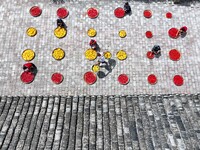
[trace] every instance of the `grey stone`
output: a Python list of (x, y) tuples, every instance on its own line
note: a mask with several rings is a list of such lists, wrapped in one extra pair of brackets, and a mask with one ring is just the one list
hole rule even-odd
[(104, 135), (103, 133), (104, 139), (104, 149), (109, 150), (111, 150), (111, 135), (109, 121), (109, 115), (108, 111), (109, 107), (108, 100), (108, 96), (104, 96), (102, 97), (103, 101), (103, 131)]
[[(136, 150), (143, 149), (155, 150), (168, 149), (199, 149), (200, 131), (200, 126), (197, 120), (198, 116), (194, 112), (195, 100), (197, 97), (193, 95), (185, 95), (189, 100), (182, 104), (183, 110), (177, 109), (180, 104), (171, 102), (179, 95), (159, 95), (155, 96), (147, 95), (140, 95), (138, 96), (65, 96), (51, 96), (19, 97), (4, 97), (6, 102), (1, 117), (3, 120), (3, 124), (0, 133), (0, 137), (1, 149), (59, 149), (100, 149), (125, 149), (129, 150), (136, 149)], [(4, 102), (1, 98), (0, 105)]]
[(33, 136), (34, 136), (34, 132), (37, 127), (37, 122), (38, 116), (40, 109), (40, 107), (42, 103), (42, 99), (40, 98), (34, 97), (35, 100), (36, 98), (36, 103), (34, 107), (33, 116), (32, 116), (28, 132), (26, 136), (26, 138), (23, 149), (27, 149), (31, 148), (31, 144)]
[[(7, 99), (12, 99), (12, 101), (13, 101), (11, 106), (9, 108), (8, 113), (6, 117), (5, 121), (1, 129), (1, 135), (4, 135), (1, 141), (0, 142), (1, 142), (0, 145), (0, 150), (1, 148), (3, 149), (7, 149), (9, 145), (10, 140), (12, 137), (12, 133), (14, 128), (15, 128), (17, 121), (17, 120), (13, 118), (15, 111), (17, 110), (15, 109), (20, 109), (20, 107), (17, 107), (19, 100), (18, 102), (19, 98), (20, 97), (15, 97), (13, 98), (9, 98)], [(23, 101), (20, 101), (20, 103), (23, 103)], [(13, 119), (13, 122), (12, 120)]]
[(82, 149), (89, 149), (89, 131), (90, 115), (90, 97), (88, 96), (85, 97), (84, 112), (84, 123), (83, 130), (82, 145)]

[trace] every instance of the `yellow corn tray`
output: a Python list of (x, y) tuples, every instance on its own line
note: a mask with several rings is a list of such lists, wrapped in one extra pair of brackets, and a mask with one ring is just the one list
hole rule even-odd
[(32, 27), (29, 27), (26, 32), (27, 35), (31, 37), (35, 36), (37, 33), (37, 32), (36, 28)]
[(119, 35), (121, 38), (125, 38), (126, 36), (127, 35), (125, 30), (121, 30), (119, 31)]
[(98, 72), (100, 69), (99, 65), (93, 65), (92, 68), (93, 73), (94, 72)]
[(112, 54), (108, 51), (104, 53), (104, 56), (106, 59), (110, 59), (112, 56)]
[(58, 48), (54, 49), (54, 51), (52, 53), (53, 58), (57, 60), (62, 60), (64, 58), (65, 54), (64, 50), (61, 49), (61, 48)]
[(57, 27), (54, 31), (54, 35), (58, 38), (62, 38), (66, 36), (67, 32), (67, 30), (66, 29), (61, 27)]
[(85, 55), (86, 59), (91, 60), (95, 60), (97, 56), (97, 52), (96, 51), (92, 49), (89, 49), (85, 51)]
[(95, 37), (97, 33), (95, 29), (91, 28), (87, 31), (88, 36), (91, 37)]
[(127, 55), (125, 51), (123, 50), (121, 50), (116, 53), (118, 54), (116, 54), (118, 59), (121, 60), (125, 60), (127, 57)]
[(34, 59), (35, 55), (35, 52), (34, 51), (30, 49), (25, 49), (27, 50), (24, 50), (22, 54), (22, 58), (26, 61), (30, 61)]

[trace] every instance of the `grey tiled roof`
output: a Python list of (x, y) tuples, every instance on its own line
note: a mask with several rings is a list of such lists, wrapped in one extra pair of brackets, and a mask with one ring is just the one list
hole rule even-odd
[(147, 95), (133, 95), (131, 96), (83, 96), (75, 97), (69, 96), (65, 97), (53, 96), (46, 97), (41, 96), (29, 97), (1, 97), (0, 102), (0, 149), (22, 149), (26, 150), (43, 149), (67, 149), (71, 150), (76, 149), (89, 149), (93, 150), (98, 149), (109, 149), (113, 150), (122, 149), (130, 150), (161, 149), (200, 149), (200, 95), (159, 95), (155, 96)]

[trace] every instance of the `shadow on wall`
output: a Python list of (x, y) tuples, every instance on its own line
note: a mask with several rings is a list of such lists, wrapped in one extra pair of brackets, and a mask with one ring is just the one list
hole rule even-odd
[[(195, 3), (196, 2), (200, 2), (200, 0), (125, 0), (128, 2), (134, 1), (141, 2), (149, 3), (156, 2), (173, 2), (175, 4), (187, 6), (191, 6), (190, 5)], [(82, 1), (80, 0), (50, 0), (54, 3), (57, 4), (61, 4), (66, 2), (70, 2), (75, 1), (73, 2), (78, 1)], [(113, 1), (111, 0), (102, 0), (104, 1), (109, 1), (107, 2)], [(101, 0), (95, 0), (97, 1), (101, 1)], [(121, 0), (119, 0), (117, 1), (121, 2)], [(85, 0), (88, 1), (92, 1), (90, 0)], [(117, 0), (112, 0), (115, 1), (116, 2)], [(92, 0), (94, 1), (96, 1), (94, 0)]]
[(143, 2), (147, 3), (158, 2), (165, 2), (172, 3), (173, 1), (174, 4), (186, 6), (191, 6), (191, 4), (195, 4), (195, 2), (200, 2), (200, 0), (126, 0), (130, 2), (132, 1)]
[(62, 4), (68, 1), (71, 1), (69, 0), (50, 0), (54, 3), (57, 4)]

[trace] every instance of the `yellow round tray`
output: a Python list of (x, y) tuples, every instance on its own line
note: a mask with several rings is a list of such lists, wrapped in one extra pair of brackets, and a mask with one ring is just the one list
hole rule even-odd
[(57, 27), (54, 31), (54, 35), (58, 38), (62, 38), (66, 36), (67, 32), (67, 30), (66, 29), (61, 27)]
[(53, 58), (57, 60), (62, 60), (64, 58), (65, 54), (64, 50), (61, 49), (61, 48), (58, 48), (54, 49), (54, 51), (52, 53)]
[(36, 28), (32, 27), (29, 27), (26, 32), (27, 35), (31, 37), (35, 36), (37, 33), (37, 32)]
[(89, 49), (85, 51), (85, 55), (86, 59), (91, 60), (95, 60), (97, 56), (97, 52), (96, 51), (92, 49)]
[(30, 49), (27, 49), (22, 52), (22, 57), (25, 61), (29, 61), (33, 60), (35, 56), (35, 52), (34, 51)]
[(112, 56), (112, 54), (108, 51), (104, 53), (104, 56), (106, 59), (110, 59)]
[(119, 32), (119, 36), (122, 38), (126, 37), (126, 35), (127, 35), (125, 30), (120, 30)]
[(121, 50), (116, 53), (118, 54), (116, 54), (118, 59), (121, 60), (125, 60), (127, 57), (127, 55), (125, 51), (123, 50)]
[(93, 73), (94, 72), (98, 72), (100, 69), (99, 65), (93, 65), (92, 68)]
[(91, 28), (87, 31), (88, 36), (91, 37), (95, 37), (97, 33), (95, 29)]

